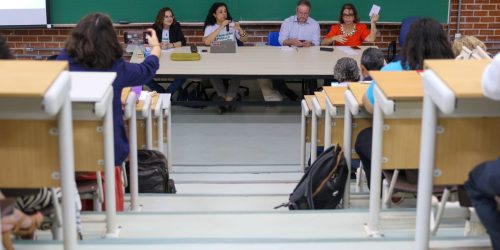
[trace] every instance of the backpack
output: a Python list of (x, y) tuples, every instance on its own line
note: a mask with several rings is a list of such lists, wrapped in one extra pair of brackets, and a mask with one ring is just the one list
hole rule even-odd
[[(173, 180), (169, 178), (169, 175), (167, 165), (167, 160), (164, 155), (160, 152), (155, 150), (138, 150), (138, 173), (139, 189), (139, 193), (176, 193), (175, 185)], [(129, 178), (129, 174), (130, 170), (129, 161), (126, 165), (127, 173), (127, 178)], [(129, 192), (129, 188), (127, 187), (127, 192)]]
[(189, 83), (182, 89), (177, 98), (177, 101), (181, 102), (185, 102), (183, 106), (195, 108), (203, 108), (209, 106), (205, 104), (195, 103), (192, 102), (203, 101), (209, 101), (209, 99), (204, 86), (202, 82), (196, 81), (192, 81)]
[(329, 148), (320, 154), (314, 163), (310, 167), (306, 169), (303, 176), (290, 195), (288, 203), (284, 203), (274, 209), (285, 206), (291, 210), (314, 209), (334, 209), (338, 208), (343, 198), (345, 186), (348, 176), (348, 167), (341, 148), (338, 144)]

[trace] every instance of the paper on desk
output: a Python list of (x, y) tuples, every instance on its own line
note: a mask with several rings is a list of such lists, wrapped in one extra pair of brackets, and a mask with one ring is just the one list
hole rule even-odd
[(335, 48), (337, 48), (349, 56), (353, 56), (358, 54), (359, 53), (350, 47), (348, 46), (338, 46)]
[(297, 49), (296, 47), (286, 46), (281, 46), (281, 48), (280, 46), (281, 50), (286, 51), (296, 51)]
[(162, 49), (162, 52), (170, 53), (170, 52), (174, 51), (174, 48), (165, 48), (167, 49)]
[(369, 14), (369, 18), (370, 17), (374, 15), (378, 15), (381, 8), (380, 6), (373, 4), (371, 10)]

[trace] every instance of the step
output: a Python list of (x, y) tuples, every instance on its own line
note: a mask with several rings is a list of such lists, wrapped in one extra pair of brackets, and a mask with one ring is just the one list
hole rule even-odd
[[(201, 212), (224, 211), (274, 211), (274, 207), (288, 201), (288, 194), (276, 195), (192, 195), (182, 195), (178, 194), (172, 195), (158, 195), (149, 194), (145, 195), (141, 195), (138, 202), (142, 205), (142, 212), (176, 212), (180, 211), (187, 212)], [(278, 211), (287, 211), (287, 209), (282, 209)]]
[(240, 165), (234, 165), (221, 166), (219, 165), (215, 166), (211, 166), (203, 165), (205, 166), (182, 165), (175, 165), (173, 168), (173, 174), (178, 173), (234, 173), (271, 173), (275, 172), (282, 173), (298, 173), (302, 172), (302, 171), (299, 165), (248, 165), (244, 166)]
[(299, 181), (303, 174), (299, 172), (295, 173), (236, 173), (216, 174), (218, 173), (210, 174), (195, 174), (174, 173), (170, 176), (175, 180), (176, 183), (296, 183)]
[(289, 195), (295, 187), (297, 183), (236, 183), (232, 184), (212, 183), (180, 183), (176, 181), (176, 188), (179, 194), (214, 195), (246, 195), (251, 194), (253, 195), (264, 194)]

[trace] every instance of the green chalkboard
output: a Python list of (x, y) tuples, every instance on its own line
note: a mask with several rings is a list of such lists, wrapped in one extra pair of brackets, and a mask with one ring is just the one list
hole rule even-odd
[[(217, 1), (211, 0), (85, 0), (51, 0), (50, 5), (51, 24), (73, 24), (78, 22), (80, 18), (91, 12), (104, 12), (109, 14), (114, 22), (125, 21), (136, 23), (152, 23), (159, 8), (166, 6), (172, 7), (179, 22), (203, 22), (212, 3)], [(350, 2), (357, 6), (361, 21), (369, 21), (368, 13), (373, 3), (381, 6), (380, 22), (399, 22), (406, 16), (430, 16), (442, 23), (448, 23), (449, 7), (449, 0), (380, 0), (376, 1), (370, 0), (351, 0)], [(235, 20), (246, 21), (280, 21), (295, 13), (296, 0), (225, 0), (230, 12)], [(311, 0), (312, 7), (311, 12), (311, 17), (319, 21), (337, 21), (341, 6), (345, 2), (334, 0)]]

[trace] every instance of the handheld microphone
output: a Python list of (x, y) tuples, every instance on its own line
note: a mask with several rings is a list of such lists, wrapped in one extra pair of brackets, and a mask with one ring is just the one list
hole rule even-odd
[(233, 21), (231, 20), (230, 19), (228, 25), (226, 25), (226, 31), (229, 32), (229, 28), (231, 27), (229, 27), (231, 22)]

